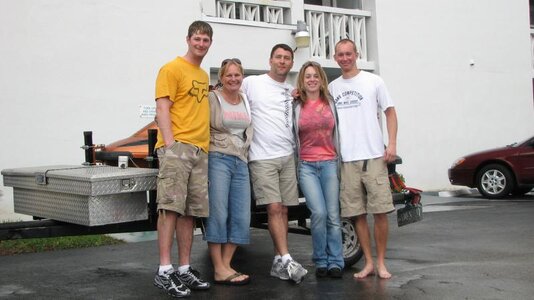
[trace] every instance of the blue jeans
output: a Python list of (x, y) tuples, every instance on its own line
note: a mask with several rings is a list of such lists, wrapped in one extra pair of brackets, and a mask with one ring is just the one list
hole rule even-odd
[(330, 269), (336, 267), (343, 269), (344, 265), (339, 200), (339, 189), (338, 168), (336, 160), (328, 160), (315, 162), (299, 161), (299, 181), (300, 187), (306, 199), (306, 203), (311, 212), (311, 228), (313, 248), (313, 254), (312, 258), (317, 268), (326, 268)]
[(209, 209), (210, 213), (207, 219), (205, 240), (209, 242), (216, 243), (248, 244), (250, 239), (250, 207), (251, 197), (249, 173), (247, 164), (236, 156), (228, 155), (217, 152), (209, 152), (208, 173), (208, 177)]

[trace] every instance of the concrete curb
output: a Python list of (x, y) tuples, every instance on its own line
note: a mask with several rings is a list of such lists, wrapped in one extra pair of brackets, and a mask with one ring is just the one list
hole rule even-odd
[(441, 197), (453, 197), (465, 195), (478, 194), (478, 190), (475, 188), (467, 188), (463, 189), (446, 191), (442, 191), (438, 192), (438, 196)]

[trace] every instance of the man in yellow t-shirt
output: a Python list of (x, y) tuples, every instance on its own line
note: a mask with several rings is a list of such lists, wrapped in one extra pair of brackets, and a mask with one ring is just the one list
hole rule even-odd
[[(190, 25), (186, 39), (188, 49), (186, 54), (166, 64), (160, 69), (156, 83), (156, 119), (159, 129), (156, 147), (159, 160), (159, 171), (157, 189), (157, 199), (159, 215), (157, 226), (160, 264), (154, 280), (154, 285), (165, 290), (173, 297), (186, 297), (193, 290), (209, 289), (210, 284), (200, 278), (199, 273), (190, 267), (190, 256), (193, 237), (194, 217), (208, 217), (209, 210), (207, 180), (208, 166), (209, 124), (209, 79), (207, 73), (199, 67), (211, 45), (213, 30), (207, 22), (195, 21)], [(178, 245), (179, 269), (175, 270), (171, 262), (171, 252), (175, 233)]]

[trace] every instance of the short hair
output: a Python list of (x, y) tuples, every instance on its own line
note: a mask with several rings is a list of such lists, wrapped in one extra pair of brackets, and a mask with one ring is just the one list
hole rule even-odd
[(287, 51), (291, 53), (291, 58), (293, 61), (294, 57), (294, 53), (292, 48), (286, 44), (280, 43), (281, 44), (277, 44), (274, 46), (273, 47), (270, 54), (270, 58), (273, 58), (274, 53), (276, 50), (280, 48)]
[(335, 48), (335, 52), (337, 52), (338, 45), (348, 43), (352, 44), (354, 52), (357, 54), (359, 54), (358, 50), (357, 49), (356, 44), (351, 39), (345, 38), (346, 39), (342, 39), (336, 43)]
[(328, 103), (329, 98), (331, 97), (328, 90), (328, 79), (326, 74), (324, 70), (320, 64), (314, 61), (306, 61), (302, 66), (299, 72), (297, 80), (297, 89), (299, 93), (299, 100), (303, 103), (308, 100), (307, 95), (305, 91), (304, 84), (305, 72), (308, 67), (313, 67), (318, 74), (320, 82), (320, 93), (321, 101)]
[(206, 22), (202, 21), (195, 21), (189, 26), (188, 33), (188, 38), (192, 37), (195, 34), (205, 34), (209, 36), (210, 40), (212, 39), (213, 34), (213, 30), (211, 26)]

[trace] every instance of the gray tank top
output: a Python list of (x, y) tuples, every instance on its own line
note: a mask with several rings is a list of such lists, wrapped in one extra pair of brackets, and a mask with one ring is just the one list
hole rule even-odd
[(223, 117), (223, 124), (232, 134), (232, 142), (240, 148), (243, 147), (245, 139), (244, 134), (245, 131), (251, 123), (251, 119), (247, 112), (245, 105), (242, 99), (239, 104), (234, 105), (229, 103), (223, 99), (221, 99), (221, 106)]

